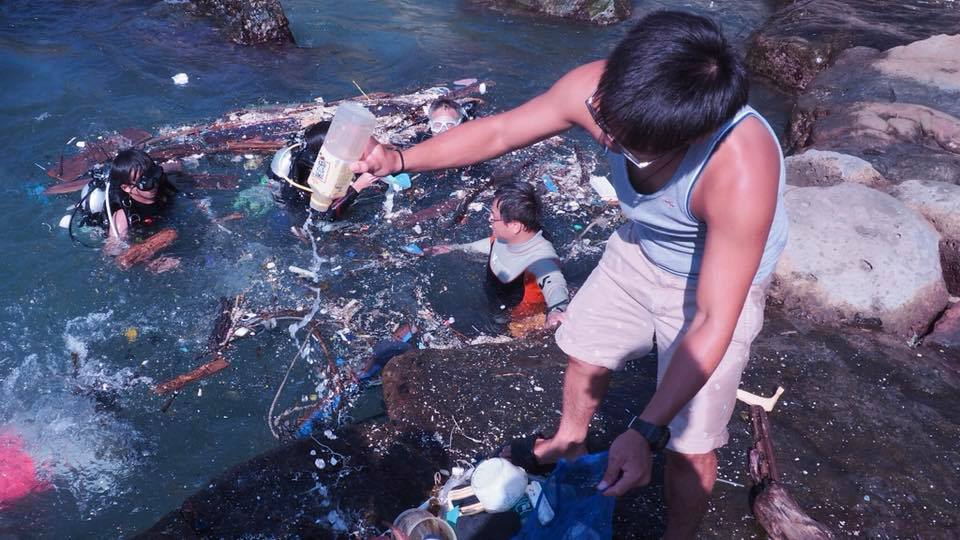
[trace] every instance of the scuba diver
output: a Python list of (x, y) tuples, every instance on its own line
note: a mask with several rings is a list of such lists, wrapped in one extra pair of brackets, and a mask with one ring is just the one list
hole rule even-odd
[(427, 108), (428, 126), (433, 135), (437, 135), (459, 125), (463, 122), (469, 119), (467, 112), (461, 104), (451, 98), (441, 97), (431, 103)]
[(510, 315), (514, 323), (546, 312), (545, 328), (552, 328), (562, 323), (566, 307), (570, 300), (567, 284), (560, 267), (560, 259), (550, 241), (546, 239), (539, 223), (541, 205), (534, 186), (523, 181), (511, 181), (500, 186), (495, 192), (490, 214), (491, 236), (467, 244), (439, 245), (424, 249), (425, 254), (436, 255), (447, 253), (455, 250), (486, 255), (488, 259), (487, 283), (492, 289), (495, 302), (513, 306)]
[(73, 233), (74, 222), (79, 219), (79, 225), (101, 228), (107, 233), (108, 242), (125, 240), (133, 229), (139, 232), (146, 230), (162, 219), (162, 210), (169, 205), (178, 189), (169, 181), (163, 168), (141, 149), (121, 150), (112, 161), (107, 175), (94, 173), (94, 179), (83, 188), (80, 201), (75, 205), (73, 211), (61, 220), (60, 225), (69, 230), (71, 239), (77, 241)]
[[(304, 132), (302, 141), (282, 148), (276, 152), (270, 166), (270, 171), (273, 177), (282, 182), (280, 192), (277, 198), (279, 202), (294, 208), (305, 208), (308, 204), (312, 191), (307, 181), (332, 121), (321, 121), (310, 126)], [(332, 221), (342, 218), (362, 190), (376, 183), (379, 179), (371, 174), (361, 174), (351, 185), (344, 196), (334, 201), (330, 208), (321, 214), (321, 220)]]

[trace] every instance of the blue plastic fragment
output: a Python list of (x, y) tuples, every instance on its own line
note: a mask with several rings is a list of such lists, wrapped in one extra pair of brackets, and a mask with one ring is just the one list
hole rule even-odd
[(550, 174), (545, 174), (541, 177), (547, 190), (551, 192), (557, 192), (558, 188), (549, 175)]
[(390, 359), (411, 349), (412, 345), (403, 341), (383, 340), (375, 345), (372, 352), (372, 362), (366, 371), (359, 376), (362, 381), (373, 377), (378, 374)]
[(403, 247), (403, 250), (414, 255), (423, 255), (424, 252), (415, 242)]
[(353, 258), (356, 254), (355, 251), (351, 250), (347, 250), (349, 251), (345, 252), (345, 256), (349, 258)]
[(335, 361), (336, 365), (339, 367), (343, 366), (345, 364), (345, 360), (341, 357), (337, 357)]
[(309, 418), (301, 425), (297, 432), (297, 438), (306, 438), (310, 436), (316, 428), (326, 420), (332, 417), (339, 406), (340, 400), (340, 395), (338, 394), (333, 396), (329, 402), (321, 406), (311, 414)]
[(402, 191), (411, 187), (411, 179), (408, 173), (403, 173), (395, 175), (389, 175), (382, 177), (382, 180), (388, 184), (394, 191)]
[(26, 187), (26, 190), (28, 197), (40, 203), (45, 205), (50, 203), (50, 200), (44, 192), (46, 188), (41, 184), (34, 184)]

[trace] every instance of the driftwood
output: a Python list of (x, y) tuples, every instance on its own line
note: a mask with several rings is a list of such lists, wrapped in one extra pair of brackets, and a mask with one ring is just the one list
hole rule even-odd
[(154, 392), (159, 395), (163, 395), (180, 389), (185, 385), (218, 372), (223, 369), (231, 365), (223, 356), (217, 355), (212, 360), (187, 373), (178, 376), (172, 379), (158, 385), (154, 388)]
[(750, 414), (754, 443), (749, 454), (749, 474), (753, 484), (750, 495), (750, 504), (755, 517), (772, 540), (801, 540), (830, 539), (834, 538), (832, 531), (807, 515), (780, 482), (767, 413), (760, 405), (750, 405)]
[[(208, 124), (183, 126), (152, 135), (140, 129), (130, 129), (90, 142), (77, 154), (66, 159), (62, 158), (47, 169), (47, 174), (63, 182), (75, 181), (86, 175), (94, 165), (107, 163), (119, 150), (132, 147), (143, 148), (156, 160), (175, 160), (197, 154), (221, 154), (270, 153), (280, 148), (305, 128), (319, 121), (331, 119), (341, 101), (354, 101), (363, 105), (378, 117), (377, 136), (382, 141), (400, 145), (409, 143), (428, 129), (425, 122), (424, 106), (445, 94), (442, 88), (428, 88), (411, 94), (395, 95), (380, 93), (369, 93), (364, 96), (326, 103), (322, 101), (284, 106), (270, 106), (238, 110)], [(487, 81), (452, 90), (447, 96), (462, 102), (483, 103), (476, 95), (493, 86), (493, 82)]]
[(177, 237), (176, 229), (168, 228), (158, 232), (141, 242), (132, 246), (117, 257), (116, 262), (121, 269), (127, 270), (137, 264), (150, 260), (156, 253), (172, 244)]
[[(242, 315), (243, 294), (232, 298), (220, 298), (218, 313), (214, 321), (213, 328), (208, 338), (206, 350), (195, 358), (195, 360), (213, 353), (214, 359), (189, 372), (157, 385), (154, 389), (155, 394), (161, 395), (178, 390), (187, 384), (214, 374), (229, 366), (229, 362), (223, 354), (225, 349), (234, 337)], [(165, 404), (163, 411), (170, 405)]]

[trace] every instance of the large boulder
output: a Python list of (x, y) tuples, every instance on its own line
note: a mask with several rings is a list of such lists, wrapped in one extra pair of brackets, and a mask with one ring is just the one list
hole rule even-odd
[(901, 183), (890, 190), (890, 194), (924, 216), (937, 230), (941, 234), (940, 247), (941, 264), (948, 290), (955, 294), (960, 293), (960, 186), (941, 182), (918, 180), (912, 180)]
[(960, 60), (956, 52), (960, 47), (960, 35), (952, 36), (936, 36), (923, 41), (881, 52), (865, 48), (852, 49), (840, 56), (835, 66), (819, 75), (806, 93), (797, 100), (785, 141), (788, 150), (795, 151), (805, 148), (836, 151), (856, 156), (868, 161), (891, 183), (920, 178), (960, 184)]
[(551, 16), (587, 21), (600, 25), (607, 25), (617, 23), (629, 17), (631, 10), (631, 3), (627, 0), (475, 0), (479, 3), (502, 9), (520, 10), (531, 11)]
[(800, 187), (820, 186), (821, 187), (834, 185), (844, 182), (852, 182), (875, 188), (884, 187), (887, 183), (884, 177), (868, 162), (857, 157), (830, 151), (811, 149), (799, 154), (785, 158), (786, 174), (786, 180), (789, 185)]
[(280, 0), (188, 0), (186, 4), (188, 10), (197, 15), (209, 16), (219, 20), (228, 33), (231, 40), (242, 45), (248, 45), (266, 43), (294, 43), (294, 38), (289, 26), (289, 22), (283, 10)]
[(960, 26), (960, 11), (950, 2), (931, 2), (923, 0), (907, 0), (899, 2), (878, 2), (871, 0), (799, 0), (785, 3), (783, 7), (754, 33), (747, 58), (751, 68), (770, 79), (779, 87), (789, 92), (802, 92), (813, 80), (819, 72), (831, 66), (843, 51), (851, 47), (864, 46), (882, 50), (909, 43), (942, 33), (955, 32)]
[(785, 199), (790, 222), (790, 238), (775, 272), (772, 296), (787, 308), (824, 323), (875, 326), (902, 337), (913, 338), (924, 334), (934, 319), (947, 303), (948, 295), (942, 275), (938, 246), (939, 234), (923, 217), (889, 195), (860, 185), (847, 183), (823, 188), (813, 187), (788, 189)]

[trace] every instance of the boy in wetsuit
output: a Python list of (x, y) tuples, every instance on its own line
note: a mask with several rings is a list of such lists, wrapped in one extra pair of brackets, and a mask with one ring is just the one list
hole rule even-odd
[(501, 186), (496, 190), (489, 219), (493, 236), (465, 244), (440, 245), (424, 250), (429, 254), (441, 254), (456, 250), (488, 255), (488, 272), (499, 291), (508, 294), (511, 288), (523, 290), (523, 298), (511, 313), (514, 320), (523, 319), (545, 310), (547, 314), (545, 327), (554, 327), (562, 323), (564, 310), (569, 302), (569, 294), (566, 282), (560, 267), (560, 260), (552, 244), (544, 236), (539, 223), (540, 203), (533, 185), (524, 182), (514, 181)]

